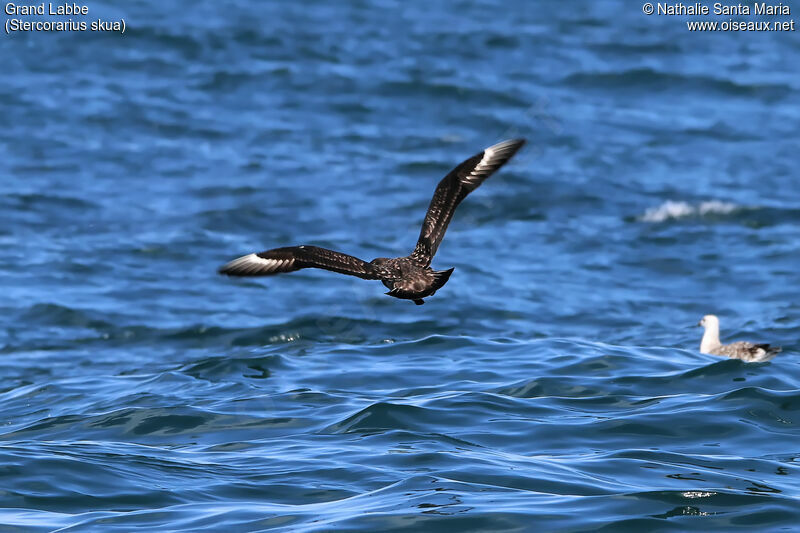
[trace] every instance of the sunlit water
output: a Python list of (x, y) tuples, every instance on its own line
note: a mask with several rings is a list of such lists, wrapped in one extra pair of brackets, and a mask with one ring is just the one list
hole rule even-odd
[[(127, 34), (32, 34), (0, 37), (4, 73), (0, 93), (0, 521), (3, 531), (96, 530), (442, 530), (772, 530), (800, 525), (800, 415), (797, 125), (800, 121), (797, 34), (688, 33), (681, 18), (643, 16), (640, 5), (620, 2), (364, 2), (334, 3), (140, 2), (122, 6), (89, 3), (93, 15), (127, 19)], [(524, 151), (461, 205), (432, 266), (456, 269), (448, 284), (422, 306), (384, 296), (382, 284), (308, 270), (272, 279), (234, 280), (215, 275), (218, 265), (243, 253), (292, 244), (316, 244), (366, 258), (403, 255), (412, 249), (435, 184), (452, 166), (489, 144), (516, 135), (530, 140)], [(721, 316), (723, 341), (746, 339), (783, 345), (785, 351), (769, 364), (747, 364), (700, 354), (697, 320), (709, 312)]]

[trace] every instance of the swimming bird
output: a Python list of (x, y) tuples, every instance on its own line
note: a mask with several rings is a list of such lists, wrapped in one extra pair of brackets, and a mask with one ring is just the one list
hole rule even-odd
[(774, 347), (769, 344), (756, 344), (744, 341), (740, 341), (725, 345), (721, 344), (719, 337), (719, 319), (714, 315), (706, 315), (696, 324), (705, 328), (700, 348), (701, 353), (723, 356), (734, 359), (740, 359), (747, 362), (762, 362), (771, 360), (781, 351), (781, 347)]
[(277, 248), (258, 253), (253, 253), (234, 259), (220, 268), (218, 273), (230, 276), (266, 276), (308, 268), (318, 268), (371, 280), (380, 280), (389, 290), (386, 294), (396, 298), (412, 300), (416, 305), (422, 305), (425, 297), (431, 296), (448, 281), (454, 269), (433, 270), (430, 265), (456, 209), (462, 200), (508, 161), (525, 143), (525, 139), (510, 139), (489, 147), (459, 164), (439, 182), (425, 216), (417, 243), (410, 255), (396, 258), (376, 258), (369, 262), (340, 252), (309, 245)]

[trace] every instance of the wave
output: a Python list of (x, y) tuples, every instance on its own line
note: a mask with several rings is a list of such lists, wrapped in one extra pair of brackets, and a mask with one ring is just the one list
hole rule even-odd
[(656, 207), (649, 208), (637, 219), (643, 222), (658, 223), (673, 219), (679, 219), (693, 217), (702, 217), (710, 215), (727, 215), (747, 208), (736, 204), (715, 200), (705, 201), (698, 204), (691, 204), (687, 202), (669, 200)]
[(639, 89), (646, 88), (660, 89), (666, 85), (674, 89), (678, 87), (687, 92), (697, 91), (706, 95), (711, 92), (727, 95), (753, 97), (765, 99), (783, 98), (793, 90), (789, 83), (747, 83), (705, 74), (665, 72), (646, 67), (606, 72), (578, 72), (565, 76), (562, 81), (566, 85), (593, 90), (618, 88), (628, 90), (634, 87)]

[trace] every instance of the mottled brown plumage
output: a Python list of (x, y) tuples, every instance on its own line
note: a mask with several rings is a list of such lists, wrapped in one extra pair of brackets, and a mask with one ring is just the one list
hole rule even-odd
[(424, 220), (418, 241), (413, 252), (408, 257), (388, 258), (377, 258), (370, 262), (339, 252), (309, 245), (279, 248), (243, 256), (228, 263), (219, 269), (219, 273), (231, 276), (262, 276), (294, 271), (304, 268), (320, 268), (365, 279), (380, 280), (390, 290), (386, 294), (397, 298), (413, 300), (418, 306), (424, 303), (423, 298), (431, 296), (447, 282), (454, 269), (437, 271), (430, 268), (430, 264), (442, 240), (456, 208), (463, 199), (511, 158), (524, 143), (524, 139), (512, 139), (492, 146), (461, 163), (440, 181), (435, 191)]

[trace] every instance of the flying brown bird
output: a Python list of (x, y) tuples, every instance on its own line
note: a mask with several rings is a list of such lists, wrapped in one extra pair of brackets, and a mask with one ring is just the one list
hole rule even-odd
[(390, 289), (386, 294), (397, 298), (412, 300), (418, 305), (424, 304), (423, 298), (431, 296), (447, 282), (454, 269), (433, 270), (430, 265), (458, 205), (467, 195), (478, 187), (513, 156), (526, 141), (522, 139), (512, 139), (493, 145), (456, 166), (437, 186), (425, 217), (416, 247), (409, 256), (394, 258), (379, 258), (366, 262), (358, 258), (335, 251), (308, 245), (277, 248), (258, 253), (252, 253), (233, 260), (220, 268), (218, 273), (230, 276), (264, 276), (293, 271), (305, 268), (319, 268), (371, 280), (379, 280)]

